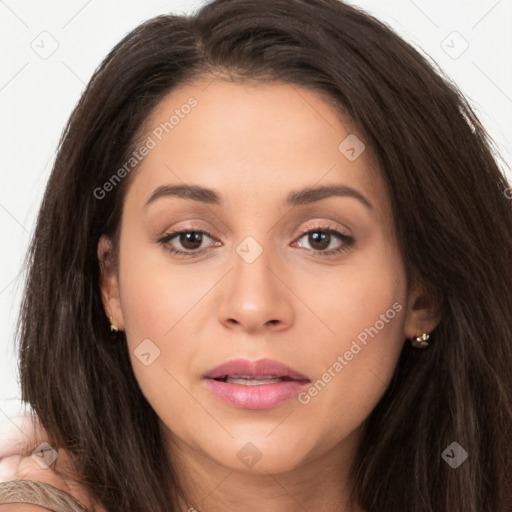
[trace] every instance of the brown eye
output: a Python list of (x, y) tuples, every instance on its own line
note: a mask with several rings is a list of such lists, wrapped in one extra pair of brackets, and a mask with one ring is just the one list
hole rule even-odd
[[(298, 240), (305, 238), (309, 247), (305, 247), (300, 242), (298, 247), (303, 247), (323, 256), (338, 253), (348, 249), (355, 242), (354, 238), (331, 228), (325, 227), (319, 227), (310, 229), (302, 233)], [(338, 244), (336, 244), (336, 239), (338, 239)]]
[(331, 233), (327, 232), (317, 231), (308, 233), (308, 241), (314, 250), (323, 250), (327, 249), (330, 244), (331, 240)]
[[(192, 229), (189, 228), (176, 231), (166, 234), (157, 241), (168, 251), (179, 256), (190, 256), (192, 257), (201, 254), (207, 247), (202, 244), (209, 238), (213, 240), (213, 236), (204, 230)], [(215, 241), (212, 245), (219, 245), (221, 242)]]
[(188, 250), (195, 250), (199, 249), (202, 243), (203, 239), (203, 233), (190, 231), (191, 232), (182, 232), (177, 235), (178, 240), (183, 247)]

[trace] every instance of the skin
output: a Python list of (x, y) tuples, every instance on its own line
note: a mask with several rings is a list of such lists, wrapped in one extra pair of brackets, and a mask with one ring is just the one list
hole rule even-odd
[[(56, 460), (49, 466), (39, 463), (32, 454), (42, 442), (47, 442), (49, 437), (47, 432), (38, 421), (37, 416), (26, 415), (17, 426), (13, 426), (9, 432), (5, 432), (0, 443), (0, 482), (12, 480), (31, 480), (46, 483), (74, 497), (89, 510), (97, 512), (107, 512), (104, 508), (95, 504), (91, 498), (87, 489), (76, 478), (76, 472), (66, 449), (58, 448)], [(0, 512), (13, 512), (20, 511), (24, 512), (50, 510), (41, 506), (25, 503), (14, 503), (0, 505)]]
[[(277, 82), (263, 85), (240, 84), (208, 78), (172, 91), (149, 116), (144, 137), (193, 96), (199, 103), (144, 159), (134, 173), (126, 195), (122, 219), (118, 266), (110, 259), (111, 242), (103, 236), (97, 251), (102, 267), (102, 293), (106, 312), (118, 329), (125, 329), (135, 375), (143, 392), (161, 420), (172, 460), (180, 462), (179, 474), (188, 497), (182, 510), (194, 506), (202, 512), (241, 510), (278, 512), (309, 510), (358, 512), (361, 508), (349, 505), (350, 469), (363, 424), (388, 386), (405, 339), (433, 329), (440, 319), (432, 302), (421, 287), (408, 283), (396, 238), (388, 194), (369, 144), (358, 158), (351, 162), (337, 147), (350, 133), (365, 141), (330, 105), (308, 89)], [(402, 308), (368, 342), (306, 405), (294, 398), (277, 407), (262, 411), (240, 409), (223, 403), (206, 388), (202, 375), (224, 361), (240, 357), (249, 359), (270, 358), (286, 363), (315, 382), (346, 352), (364, 329), (374, 325), (397, 302)], [(351, 187), (361, 193), (372, 205), (370, 209), (355, 197), (329, 197), (308, 205), (283, 207), (288, 192), (308, 187), (333, 184)], [(222, 207), (169, 196), (143, 206), (158, 186), (187, 183), (215, 189), (223, 199)], [(326, 225), (356, 240), (342, 252), (326, 256), (319, 253), (345, 245), (335, 234), (326, 249), (301, 230), (321, 231)], [(163, 234), (192, 226), (191, 231), (209, 231), (195, 246), (177, 237), (163, 245), (157, 242)], [(264, 251), (250, 264), (235, 251), (248, 235), (254, 238)], [(133, 352), (147, 338), (159, 348), (161, 355), (146, 367)], [(236, 455), (250, 441), (262, 456), (253, 467), (247, 467)], [(195, 258), (170, 254), (169, 247), (191, 252), (204, 251)]]

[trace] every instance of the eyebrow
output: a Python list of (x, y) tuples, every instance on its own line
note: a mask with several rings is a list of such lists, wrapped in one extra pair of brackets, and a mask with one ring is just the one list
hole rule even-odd
[[(295, 191), (289, 193), (285, 202), (285, 206), (298, 206), (313, 203), (327, 198), (336, 196), (341, 197), (350, 197), (356, 199), (369, 209), (372, 210), (373, 206), (367, 198), (360, 192), (354, 188), (343, 185), (332, 185), (326, 186), (311, 187)], [(145, 208), (160, 198), (167, 197), (174, 197), (196, 201), (219, 206), (223, 204), (220, 194), (213, 190), (196, 185), (191, 185), (183, 184), (181, 185), (167, 185), (159, 186), (151, 195), (144, 206)]]

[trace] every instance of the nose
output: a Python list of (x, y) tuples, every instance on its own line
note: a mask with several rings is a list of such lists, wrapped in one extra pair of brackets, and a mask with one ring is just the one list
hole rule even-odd
[(226, 278), (226, 282), (218, 310), (219, 321), (226, 327), (230, 329), (237, 329), (249, 334), (263, 334), (268, 332), (281, 331), (292, 326), (294, 314), (292, 304), (293, 293), (286, 284), (286, 276), (279, 270), (282, 266), (277, 263), (276, 258), (270, 258), (270, 250), (264, 249), (258, 257), (253, 261), (235, 253), (233, 259), (234, 267)]

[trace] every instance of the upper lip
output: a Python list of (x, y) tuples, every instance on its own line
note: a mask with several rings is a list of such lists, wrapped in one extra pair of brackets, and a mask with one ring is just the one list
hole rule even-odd
[(269, 359), (261, 359), (253, 361), (245, 359), (235, 359), (223, 363), (204, 374), (204, 378), (215, 379), (224, 378), (228, 376), (250, 376), (254, 377), (261, 376), (270, 376), (288, 378), (292, 380), (305, 381), (309, 381), (308, 377), (281, 362)]

